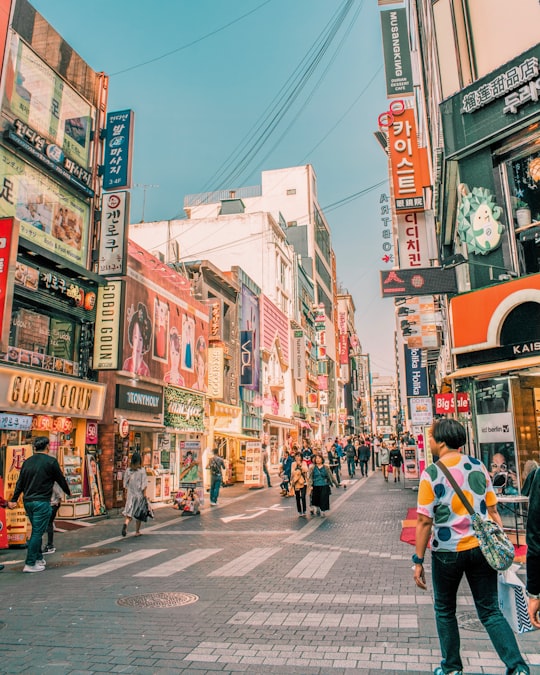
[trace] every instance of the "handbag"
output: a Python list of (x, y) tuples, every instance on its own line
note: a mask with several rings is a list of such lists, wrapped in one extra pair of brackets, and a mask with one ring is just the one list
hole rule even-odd
[(511, 568), (498, 574), (498, 591), (499, 607), (504, 616), (514, 632), (520, 634), (534, 630), (528, 612), (528, 602), (525, 593), (525, 587), (514, 570), (519, 566), (512, 566)]
[(136, 507), (134, 509), (133, 518), (137, 520), (142, 522), (146, 522), (149, 518), (153, 518), (154, 516), (153, 512), (150, 506), (147, 498), (143, 496), (137, 503)]
[(473, 509), (448, 469), (444, 464), (439, 461), (435, 464), (441, 470), (448, 480), (459, 498), (471, 516), (472, 525), (474, 533), (478, 540), (480, 548), (487, 562), (494, 570), (501, 571), (505, 571), (512, 565), (515, 553), (513, 544), (498, 524), (490, 520), (485, 520)]

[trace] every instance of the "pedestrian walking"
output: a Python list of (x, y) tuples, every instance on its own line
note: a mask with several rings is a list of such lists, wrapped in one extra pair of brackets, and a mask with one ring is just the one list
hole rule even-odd
[(380, 460), (379, 456), (382, 440), (378, 435), (375, 435), (373, 439), (373, 444), (372, 444), (374, 456), (374, 461), (375, 469), (380, 467)]
[(218, 448), (213, 448), (213, 455), (207, 467), (210, 471), (211, 475), (210, 492), (210, 506), (216, 506), (223, 478), (223, 472), (225, 468), (225, 463), (218, 453)]
[(394, 477), (394, 482), (400, 481), (401, 472), (401, 468), (404, 463), (404, 460), (401, 452), (397, 446), (397, 445), (391, 449), (389, 455), (390, 465), (392, 466)]
[(303, 445), (302, 450), (302, 454), (303, 460), (308, 464), (308, 468), (312, 461), (313, 452), (308, 440), (308, 439), (304, 438), (302, 442)]
[(294, 459), (287, 448), (284, 448), (280, 464), (280, 472), (282, 481), (280, 482), (281, 494), (283, 496), (289, 496), (291, 474), (291, 470)]
[(144, 510), (146, 503), (146, 490), (148, 483), (146, 471), (142, 466), (141, 456), (139, 452), (133, 452), (130, 462), (130, 466), (126, 471), (124, 475), (124, 490), (127, 492), (125, 506), (123, 512), (125, 518), (121, 533), (124, 538), (126, 536), (128, 526), (133, 518), (135, 521), (135, 536), (141, 536), (140, 530), (142, 521), (136, 517)]
[(380, 448), (379, 456), (381, 467), (382, 473), (386, 482), (388, 482), (388, 478), (390, 459), (390, 451), (385, 441), (382, 441)]
[(51, 498), (51, 515), (47, 527), (47, 543), (42, 550), (42, 554), (50, 554), (55, 553), (56, 549), (54, 545), (54, 522), (61, 504), (64, 493), (56, 481), (53, 486), (53, 490)]
[(340, 459), (335, 450), (335, 446), (331, 446), (327, 453), (328, 462), (330, 470), (334, 473), (338, 486), (338, 488), (341, 484), (340, 471), (340, 466), (341, 464)]
[[(415, 584), (420, 588), (427, 589), (423, 564), (428, 541), (431, 545), (432, 577), (436, 623), (442, 655), (441, 666), (434, 670), (435, 675), (463, 675), (463, 666), (460, 653), (460, 639), (456, 613), (457, 593), (462, 577), (466, 576), (475, 604), (477, 613), (509, 675), (529, 675), (529, 669), (520, 652), (513, 632), (499, 609), (497, 586), (497, 573), (486, 561), (473, 530), (471, 519), (442, 470), (436, 464), (432, 464), (422, 473), (418, 494), (416, 536), (416, 551), (413, 555)], [(439, 419), (431, 427), (430, 445), (433, 456), (448, 468), (470, 502), (476, 513), (490, 518), (503, 528), (497, 509), (497, 499), (488, 472), (480, 460), (461, 454), (460, 450), (466, 442), (465, 428), (454, 419)]]
[(308, 484), (311, 494), (311, 504), (313, 509), (315, 509), (315, 515), (325, 517), (327, 511), (329, 511), (330, 505), (331, 483), (337, 487), (338, 483), (330, 469), (324, 462), (322, 455), (316, 455), (314, 458), (314, 463), (310, 468), (308, 478)]
[(532, 625), (540, 630), (540, 469), (537, 464), (527, 477), (522, 489), (522, 494), (529, 497), (526, 533), (527, 552), (526, 563), (526, 572), (527, 576), (526, 591), (528, 598), (528, 612)]
[(267, 480), (267, 484), (268, 488), (272, 487), (271, 484), (271, 479), (269, 471), (268, 462), (268, 455), (267, 448), (266, 444), (262, 444), (262, 461), (263, 471), (265, 475)]
[(371, 452), (370, 448), (365, 441), (358, 447), (358, 453), (361, 475), (367, 477), (368, 475), (369, 461), (371, 456)]
[(303, 459), (302, 453), (298, 452), (295, 457), (295, 460), (291, 468), (291, 483), (295, 493), (297, 509), (299, 517), (306, 517), (306, 498), (308, 471), (308, 465)]
[(51, 514), (51, 498), (55, 481), (66, 494), (70, 495), (69, 487), (56, 458), (49, 456), (49, 438), (42, 436), (33, 439), (34, 454), (26, 459), (23, 464), (11, 499), (8, 503), (8, 507), (12, 509), (16, 508), (19, 497), (23, 493), (23, 502), (26, 514), (31, 524), (32, 530), (30, 538), (27, 543), (26, 561), (22, 572), (29, 573), (44, 571), (46, 565), (41, 548), (43, 535), (47, 528)]
[(355, 474), (355, 468), (356, 450), (354, 446), (351, 438), (349, 438), (344, 450), (347, 463), (349, 478), (353, 478)]

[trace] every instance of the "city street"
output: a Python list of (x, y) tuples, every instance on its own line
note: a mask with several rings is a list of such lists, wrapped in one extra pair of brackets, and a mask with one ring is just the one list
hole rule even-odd
[[(294, 499), (280, 498), (277, 477), (272, 488), (252, 491), (237, 486), (222, 489), (218, 507), (206, 508), (200, 516), (182, 517), (170, 507), (157, 508), (155, 520), (144, 527), (142, 537), (133, 538), (133, 525), (126, 538), (120, 536), (122, 519), (115, 517), (55, 535), (57, 553), (47, 556), (48, 570), (39, 574), (21, 574), (24, 550), (0, 551), (0, 559), (6, 566), (0, 577), (2, 604), (0, 612), (0, 673), (8, 675), (19, 673), (75, 674), (92, 673), (134, 673), (140, 675), (214, 672), (235, 673), (430, 673), (440, 660), (430, 592), (422, 593), (413, 584), (410, 557), (414, 549), (400, 540), (401, 524), (417, 495), (408, 483), (384, 483), (380, 472), (349, 483), (348, 490), (333, 489), (331, 512), (327, 518), (298, 519)], [(505, 673), (483, 629), (479, 629), (468, 594), (460, 598), (460, 617), (465, 673)], [(534, 673), (540, 673), (539, 634), (529, 633), (518, 638)]]

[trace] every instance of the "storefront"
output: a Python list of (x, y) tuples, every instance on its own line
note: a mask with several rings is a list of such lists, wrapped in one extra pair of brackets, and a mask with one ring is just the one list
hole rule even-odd
[[(50, 454), (58, 459), (70, 486), (71, 496), (64, 498), (58, 516), (65, 518), (78, 518), (101, 514), (104, 510), (100, 477), (96, 467), (96, 447), (91, 433), (96, 421), (103, 416), (106, 387), (102, 384), (49, 373), (39, 373), (34, 369), (0, 364), (0, 462), (4, 479), (4, 494), (11, 497), (23, 460), (32, 454), (32, 437), (47, 436), (50, 441)], [(9, 543), (24, 543), (25, 524), (22, 509), (11, 512), (7, 517), (12, 536)], [(22, 541), (17, 541), (17, 527), (13, 527), (12, 518), (21, 526)]]
[(517, 494), (523, 483), (527, 461), (540, 459), (540, 275), (536, 274), (509, 281), (455, 297), (451, 301), (453, 350), (458, 368), (451, 374), (457, 392), (466, 392), (470, 400), (472, 415), (464, 414), (460, 417), (471, 429), (477, 455), (485, 463), (492, 475), (503, 472), (506, 480), (503, 487), (506, 494)]
[(265, 413), (263, 418), (264, 432), (263, 438), (269, 451), (269, 460), (271, 465), (278, 466), (283, 453), (283, 448), (290, 448), (292, 436), (291, 433), (296, 427), (291, 423), (290, 419), (269, 413)]
[[(203, 458), (203, 466), (207, 466), (213, 448), (217, 448), (220, 456), (224, 459), (226, 467), (226, 482), (232, 483), (244, 480), (246, 449), (245, 442), (254, 441), (253, 437), (242, 433), (242, 407), (234, 406), (216, 401), (210, 401), (210, 411), (207, 452)], [(209, 485), (210, 479), (209, 472), (205, 470), (205, 486)]]

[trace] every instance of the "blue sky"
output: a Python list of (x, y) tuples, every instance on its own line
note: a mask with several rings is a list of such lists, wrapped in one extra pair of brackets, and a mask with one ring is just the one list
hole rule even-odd
[[(144, 220), (169, 219), (181, 215), (184, 195), (208, 190), (260, 184), (260, 170), (312, 163), (317, 174), (319, 203), (324, 208), (387, 178), (386, 158), (374, 138), (378, 114), (387, 109), (378, 8), (375, 0), (355, 0), (342, 26), (308, 82), (265, 145), (232, 185), (215, 182), (216, 171), (240, 148), (249, 130), (260, 120), (345, 0), (161, 0), (151, 3), (129, 0), (95, 0), (91, 4), (70, 0), (33, 0), (32, 4), (94, 69), (110, 74), (109, 110), (134, 109), (135, 115), (134, 183), (160, 186), (147, 189)], [(384, 269), (379, 198), (384, 185), (339, 208), (326, 210), (337, 259), (338, 279), (352, 295), (356, 306), (356, 323), (363, 350), (371, 354), (373, 372), (394, 373), (393, 338), (393, 303), (380, 298), (379, 269)], [(143, 189), (132, 189), (131, 221), (136, 222), (142, 219)]]

